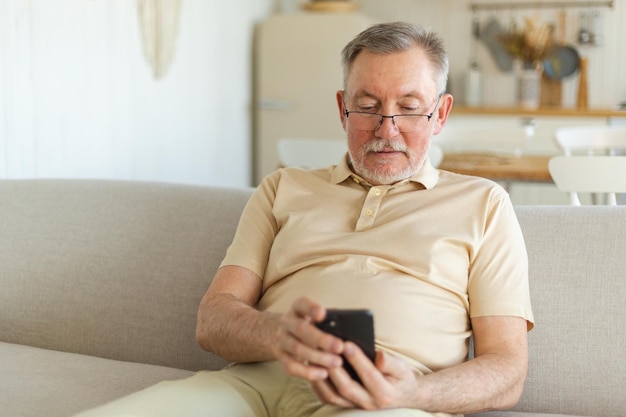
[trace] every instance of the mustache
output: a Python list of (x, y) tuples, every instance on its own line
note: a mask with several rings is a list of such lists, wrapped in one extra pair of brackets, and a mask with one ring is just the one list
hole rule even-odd
[(368, 142), (362, 146), (361, 150), (361, 154), (363, 155), (370, 152), (379, 152), (385, 150), (391, 150), (399, 152), (407, 153), (407, 148), (405, 144), (399, 142), (384, 140), (374, 140)]

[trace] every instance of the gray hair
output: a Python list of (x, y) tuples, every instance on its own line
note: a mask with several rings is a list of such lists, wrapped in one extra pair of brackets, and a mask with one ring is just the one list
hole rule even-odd
[(435, 69), (435, 81), (439, 93), (444, 93), (446, 89), (449, 67), (448, 57), (442, 40), (436, 33), (426, 30), (420, 26), (404, 22), (393, 22), (373, 25), (359, 34), (345, 46), (342, 52), (342, 59), (344, 83), (345, 88), (352, 64), (360, 52), (367, 51), (376, 54), (387, 54), (404, 51), (419, 46), (425, 51)]

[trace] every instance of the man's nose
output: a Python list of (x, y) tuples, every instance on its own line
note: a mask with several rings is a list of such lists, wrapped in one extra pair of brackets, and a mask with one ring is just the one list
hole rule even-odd
[(384, 139), (388, 139), (393, 137), (397, 135), (399, 131), (396, 126), (393, 116), (382, 116), (378, 127), (376, 131), (376, 135)]

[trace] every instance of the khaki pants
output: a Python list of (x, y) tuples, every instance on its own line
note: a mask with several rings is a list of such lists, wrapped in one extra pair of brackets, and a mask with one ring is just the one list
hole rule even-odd
[(286, 375), (278, 362), (266, 362), (266, 363), (235, 365), (220, 371), (204, 371), (184, 380), (162, 382), (151, 387), (92, 410), (81, 413), (75, 417), (406, 417), (429, 417), (433, 415), (417, 410), (397, 409), (371, 412), (357, 409), (343, 409), (321, 404), (306, 381)]

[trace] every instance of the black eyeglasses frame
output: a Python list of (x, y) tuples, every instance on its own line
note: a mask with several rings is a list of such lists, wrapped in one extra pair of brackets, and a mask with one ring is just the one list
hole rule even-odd
[(385, 115), (377, 113), (373, 113), (360, 111), (351, 111), (347, 110), (344, 103), (344, 113), (347, 119), (351, 113), (356, 114), (360, 114), (373, 115), (380, 116), (381, 118), (377, 126), (373, 131), (377, 130), (382, 124), (385, 118), (391, 119), (394, 126), (399, 130), (396, 124), (395, 117), (400, 116), (423, 117), (427, 117), (427, 124), (434, 115), (437, 110), (440, 100), (444, 93), (440, 93), (435, 104), (434, 108), (432, 112), (428, 114), (405, 114)]

